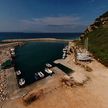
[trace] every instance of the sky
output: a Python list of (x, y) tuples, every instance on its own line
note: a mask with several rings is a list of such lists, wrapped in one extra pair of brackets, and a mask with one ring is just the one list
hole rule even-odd
[(0, 0), (0, 32), (51, 32), (55, 33), (70, 32), (68, 33), (77, 32), (83, 32), (89, 24), (91, 24), (95, 19), (97, 17), (107, 11), (108, 11), (108, 0)]

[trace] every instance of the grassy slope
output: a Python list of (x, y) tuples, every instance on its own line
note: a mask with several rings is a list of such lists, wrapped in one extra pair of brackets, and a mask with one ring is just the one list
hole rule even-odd
[(94, 31), (87, 34), (86, 36), (90, 37), (89, 38), (89, 49), (95, 56), (95, 57), (100, 59), (101, 63), (102, 63), (107, 66), (108, 66), (108, 28), (99, 28), (95, 30)]

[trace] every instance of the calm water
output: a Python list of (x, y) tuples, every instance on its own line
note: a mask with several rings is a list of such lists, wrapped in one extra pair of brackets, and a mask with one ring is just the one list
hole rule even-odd
[(50, 63), (57, 59), (60, 59), (62, 56), (62, 51), (63, 47), (67, 44), (66, 43), (60, 42), (33, 42), (28, 44), (27, 44), (21, 47), (18, 47), (16, 50), (16, 65), (17, 69), (20, 69), (21, 70), (23, 74), (22, 77), (24, 77), (26, 79), (26, 83), (28, 83), (28, 84), (33, 82), (35, 81), (34, 77), (34, 73), (40, 71), (44, 71), (45, 65), (46, 63)]
[(18, 39), (23, 38), (21, 39), (32, 38), (52, 38), (65, 39), (75, 39), (79, 38), (79, 37), (81, 33), (0, 33), (0, 40), (9, 39)]
[[(36, 72), (40, 71), (44, 71), (44, 68), (46, 63), (50, 63), (57, 59), (61, 58), (62, 56), (62, 51), (63, 47), (67, 44), (66, 43), (56, 42), (33, 42), (35, 43), (30, 43), (25, 45), (21, 47), (18, 47), (16, 50), (16, 57), (15, 62), (16, 66), (15, 66), (16, 68), (21, 70), (22, 74), (21, 78), (22, 77), (24, 77), (26, 81), (27, 84), (29, 84), (35, 81), (34, 74)], [(21, 39), (32, 38), (49, 38), (66, 39), (78, 39), (81, 33), (0, 33), (0, 40), (9, 39), (18, 39), (23, 38)]]

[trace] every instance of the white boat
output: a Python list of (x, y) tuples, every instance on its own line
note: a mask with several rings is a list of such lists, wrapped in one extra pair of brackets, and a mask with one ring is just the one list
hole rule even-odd
[(15, 55), (15, 52), (12, 52), (11, 55)]
[(63, 53), (63, 56), (66, 56), (66, 53)]
[(39, 77), (38, 73), (35, 73), (35, 79), (38, 80), (39, 78)]
[(63, 48), (63, 51), (67, 51), (68, 50), (68, 46), (65, 46), (65, 48)]
[(45, 68), (45, 72), (49, 74), (52, 74), (53, 73), (52, 70), (51, 70), (47, 68)]
[(63, 57), (63, 60), (66, 56), (66, 53), (63, 53), (62, 59)]
[(11, 47), (10, 51), (14, 51), (16, 49), (12, 48)]
[(25, 79), (23, 78), (22, 77), (19, 81), (19, 85), (22, 86), (25, 84)]
[(48, 63), (47, 62), (46, 67), (51, 68), (52, 66), (52, 65)]
[(65, 48), (63, 48), (63, 51), (67, 51), (67, 49)]
[(63, 56), (62, 59), (65, 59), (65, 56)]
[(16, 73), (18, 76), (21, 75), (21, 71), (19, 70), (17, 71), (16, 72)]
[(68, 51), (64, 50), (63, 49), (63, 53), (66, 53)]
[(45, 76), (41, 71), (36, 74), (40, 75), (38, 76), (42, 78)]

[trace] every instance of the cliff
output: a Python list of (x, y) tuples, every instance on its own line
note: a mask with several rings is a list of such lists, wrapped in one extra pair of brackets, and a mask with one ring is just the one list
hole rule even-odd
[(108, 11), (106, 12), (102, 15), (95, 19), (94, 23), (89, 26), (88, 27), (81, 36), (82, 39), (86, 39), (84, 38), (88, 37), (89, 41), (88, 40), (89, 44), (89, 51), (92, 52), (96, 59), (98, 60), (105, 65), (108, 66)]

